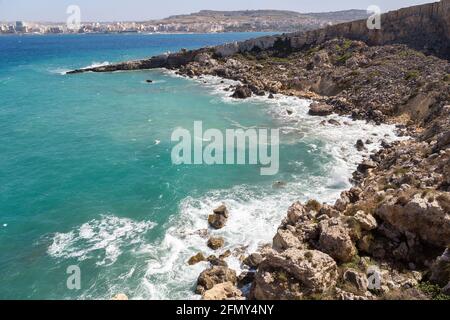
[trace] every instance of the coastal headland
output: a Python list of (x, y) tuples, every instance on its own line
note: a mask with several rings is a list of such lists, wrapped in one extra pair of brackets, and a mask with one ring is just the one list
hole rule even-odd
[[(289, 209), (270, 245), (242, 259), (247, 271), (239, 275), (225, 264), (226, 253), (208, 259), (212, 265), (199, 276), (196, 292), (206, 299), (344, 299), (356, 300), (379, 299), (448, 299), (450, 294), (450, 62), (450, 0), (402, 9), (381, 15), (381, 30), (367, 30), (365, 19), (307, 32), (271, 36), (215, 47), (162, 55), (148, 59), (72, 71), (67, 74), (163, 68), (175, 70), (178, 74), (189, 77), (212, 75), (239, 81), (239, 85), (226, 88), (234, 98), (244, 99), (254, 95), (271, 97), (278, 94), (313, 99), (309, 114), (319, 117), (335, 113), (376, 123), (396, 123), (399, 135), (406, 135), (411, 138), (393, 143), (384, 142), (381, 149), (360, 164), (352, 176), (353, 188), (343, 192), (334, 205), (324, 204), (312, 199), (305, 203), (295, 202)], [(208, 219), (212, 228), (222, 227), (233, 212), (222, 206), (214, 210)], [(355, 153), (373, 142), (355, 137)], [(190, 263), (205, 260), (200, 252)], [(338, 125), (345, 131), (345, 124), (325, 122), (321, 125)]]

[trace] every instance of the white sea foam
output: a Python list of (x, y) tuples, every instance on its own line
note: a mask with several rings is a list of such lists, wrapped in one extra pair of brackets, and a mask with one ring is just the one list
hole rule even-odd
[(81, 70), (87, 69), (100, 67), (105, 66), (111, 65), (110, 64), (110, 62), (106, 61), (102, 62), (93, 62), (92, 64), (85, 67), (81, 68)]
[(76, 229), (66, 233), (57, 233), (53, 236), (52, 243), (48, 249), (49, 255), (56, 258), (75, 258), (81, 261), (91, 258), (95, 256), (97, 260), (97, 265), (110, 265), (115, 262), (122, 252), (121, 247), (142, 242), (144, 234), (155, 226), (154, 222), (147, 221), (137, 222), (130, 219), (117, 217), (110, 215), (102, 215), (100, 219), (92, 220), (82, 225)]
[(66, 75), (67, 73), (67, 72), (71, 71), (71, 69), (65, 68), (58, 68), (54, 69), (50, 69), (49, 72), (53, 74)]
[[(275, 99), (253, 97), (244, 102), (229, 98), (230, 93), (223, 89), (237, 82), (214, 77), (202, 77), (198, 82), (210, 88), (212, 93), (228, 103), (247, 103), (252, 101), (260, 103), (272, 117), (279, 120), (280, 128), (285, 135), (284, 144), (289, 143), (289, 136), (295, 144), (300, 139), (307, 144), (310, 152), (321, 152), (332, 156), (333, 160), (322, 176), (309, 175), (288, 184), (284, 189), (278, 190), (266, 187), (237, 186), (229, 190), (222, 190), (210, 192), (199, 198), (185, 198), (179, 206), (179, 214), (174, 216), (168, 226), (164, 239), (156, 245), (149, 244), (141, 249), (150, 257), (146, 275), (135, 292), (136, 298), (164, 299), (199, 299), (193, 292), (198, 275), (208, 264), (204, 262), (193, 266), (188, 266), (186, 261), (198, 252), (202, 252), (206, 255), (219, 254), (228, 249), (236, 253), (227, 259), (228, 265), (239, 273), (241, 269), (239, 256), (254, 252), (260, 246), (271, 242), (277, 228), (291, 203), (297, 200), (304, 201), (312, 197), (323, 202), (333, 203), (342, 191), (350, 187), (349, 178), (363, 158), (379, 148), (382, 139), (389, 141), (400, 139), (393, 134), (395, 127), (390, 125), (375, 126), (364, 121), (354, 121), (350, 118), (333, 115), (326, 117), (315, 117), (308, 115), (308, 107), (311, 101), (279, 95), (275, 95)], [(206, 246), (206, 239), (199, 236), (199, 230), (208, 228), (207, 217), (213, 208), (223, 203), (230, 209), (230, 219), (222, 230), (209, 230), (211, 234), (223, 236), (225, 240), (225, 247), (219, 252), (214, 252)], [(370, 140), (374, 143), (367, 145), (368, 150), (362, 153), (356, 151), (355, 144), (357, 139)], [(339, 126), (328, 123), (330, 119), (339, 121)], [(300, 167), (302, 163), (293, 159), (294, 163)], [(240, 127), (235, 121), (232, 125)], [(320, 150), (316, 143), (321, 143)], [(293, 112), (290, 116), (287, 109)]]

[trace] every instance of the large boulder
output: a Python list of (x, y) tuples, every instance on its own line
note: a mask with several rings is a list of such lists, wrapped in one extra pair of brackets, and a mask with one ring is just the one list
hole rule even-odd
[(205, 261), (206, 261), (206, 257), (201, 253), (197, 253), (196, 255), (191, 257), (188, 261), (187, 263), (190, 265), (194, 265), (200, 262)]
[(228, 267), (228, 265), (226, 261), (224, 259), (226, 258), (222, 257), (217, 257), (214, 255), (210, 255), (207, 259), (208, 262), (213, 266), (219, 266)]
[(222, 237), (210, 237), (207, 244), (210, 249), (216, 250), (224, 246), (224, 238)]
[(364, 142), (360, 139), (358, 139), (355, 145), (356, 149), (360, 152), (364, 151), (366, 149), (365, 146)]
[(369, 169), (373, 169), (377, 167), (377, 163), (371, 160), (364, 160), (363, 162), (358, 165), (357, 170), (360, 172), (364, 173), (368, 171)]
[(322, 103), (315, 102), (311, 104), (309, 108), (310, 108), (308, 113), (313, 116), (327, 116), (332, 114), (333, 112), (333, 106), (323, 103)]
[(357, 293), (362, 294), (366, 292), (368, 288), (369, 284), (369, 282), (366, 275), (353, 269), (348, 269), (343, 273), (343, 278), (344, 284), (346, 288), (350, 292), (357, 294)]
[(266, 254), (266, 258), (260, 265), (256, 274), (252, 289), (252, 295), (255, 299), (262, 300), (285, 300), (306, 298), (322, 294), (335, 286), (338, 275), (336, 263), (331, 257), (324, 253), (316, 250), (302, 250), (294, 248), (290, 248), (282, 253), (271, 251)]
[(213, 266), (213, 267), (203, 271), (200, 275), (198, 279), (197, 284), (196, 293), (201, 294), (208, 290), (212, 289), (215, 285), (226, 282), (230, 282), (233, 284), (237, 284), (237, 279), (236, 272), (233, 270), (223, 266)]
[(352, 241), (348, 228), (346, 228), (339, 218), (333, 218), (327, 220), (321, 221), (319, 225), (320, 231), (319, 244), (320, 250), (328, 254), (335, 259), (343, 263), (352, 261), (357, 253), (357, 251)]
[(248, 98), (252, 96), (252, 90), (247, 86), (238, 85), (235, 90), (231, 97), (238, 99), (244, 99)]
[(216, 229), (220, 229), (224, 227), (228, 219), (229, 215), (228, 211), (225, 205), (222, 205), (215, 209), (214, 208), (213, 214), (209, 215), (208, 217), (208, 221), (211, 227), (215, 228)]
[(328, 66), (330, 63), (330, 58), (326, 50), (322, 50), (316, 53), (315, 53), (312, 59), (312, 64), (313, 62), (314, 67), (319, 67)]
[(288, 223), (292, 225), (295, 225), (298, 221), (302, 221), (306, 215), (307, 214), (307, 210), (304, 205), (297, 201), (289, 207), (287, 215)]
[(370, 214), (363, 212), (365, 211), (360, 210), (353, 217), (355, 220), (363, 230), (368, 231), (372, 230), (377, 228), (377, 222), (375, 218)]
[(446, 195), (437, 191), (433, 191), (425, 195), (422, 193), (415, 194), (408, 198), (403, 197), (401, 202), (398, 198), (394, 197), (384, 202), (376, 211), (376, 215), (383, 220), (387, 222), (401, 232), (409, 232), (416, 235), (426, 242), (439, 246), (445, 247), (450, 245), (450, 212), (446, 209), (448, 204)]
[(221, 283), (216, 285), (212, 288), (204, 292), (202, 296), (202, 300), (244, 300), (242, 293), (238, 288), (236, 288), (234, 284), (230, 282)]
[(437, 152), (441, 150), (450, 145), (450, 130), (439, 134), (437, 138), (437, 142), (433, 150), (435, 152)]
[(276, 250), (281, 251), (290, 248), (300, 248), (304, 247), (304, 245), (296, 235), (289, 230), (285, 229), (279, 229), (276, 234), (273, 240), (273, 248)]

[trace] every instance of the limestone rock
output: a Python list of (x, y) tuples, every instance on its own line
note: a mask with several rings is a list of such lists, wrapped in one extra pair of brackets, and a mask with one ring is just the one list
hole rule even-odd
[(364, 160), (360, 165), (359, 163), (357, 170), (361, 172), (365, 172), (370, 169), (376, 168), (377, 166), (377, 165), (374, 161), (370, 160)]
[(445, 295), (449, 295), (450, 297), (450, 280), (447, 285), (443, 288), (442, 287), (442, 291)]
[(317, 52), (313, 57), (313, 63), (315, 67), (321, 67), (325, 65), (329, 65), (330, 61), (330, 59), (328, 53), (325, 51), (324, 50)]
[(353, 269), (348, 269), (344, 272), (343, 277), (343, 279), (346, 285), (352, 288), (356, 293), (364, 293), (367, 291), (369, 283), (366, 275), (357, 271)]
[(244, 86), (238, 85), (235, 90), (231, 97), (238, 99), (244, 99), (248, 98), (252, 96), (252, 92), (250, 88), (248, 86)]
[(217, 266), (228, 267), (228, 265), (226, 261), (225, 262), (224, 257), (217, 257), (214, 255), (212, 255), (207, 258), (207, 259), (209, 263), (213, 266)]
[(212, 288), (204, 292), (202, 296), (202, 300), (244, 300), (242, 293), (238, 288), (236, 288), (234, 284), (230, 282), (221, 283), (216, 285)]
[(213, 210), (214, 215), (215, 214), (219, 214), (222, 215), (227, 218), (229, 217), (229, 213), (227, 207), (224, 205), (220, 205), (220, 206)]
[(271, 252), (266, 255), (266, 259), (261, 263), (255, 276), (255, 280), (252, 290), (252, 296), (259, 300), (274, 300), (297, 299), (307, 297), (311, 295), (324, 293), (336, 284), (337, 276), (337, 266), (335, 262), (331, 257), (324, 253), (316, 250), (300, 250), (295, 248), (291, 248), (281, 253)]
[(296, 235), (292, 233), (292, 231), (284, 229), (279, 229), (273, 240), (273, 249), (281, 251), (290, 248), (301, 248), (304, 246), (303, 244)]
[(206, 291), (212, 289), (215, 285), (226, 282), (231, 282), (232, 284), (236, 284), (237, 280), (236, 272), (226, 267), (220, 266), (214, 266), (206, 270), (201, 273), (198, 279), (197, 284), (196, 293), (202, 294)]
[(341, 215), (340, 212), (331, 206), (326, 204), (324, 204), (320, 210), (319, 213), (319, 215), (325, 215), (331, 218), (336, 218), (340, 216)]
[(224, 246), (224, 241), (223, 237), (210, 237), (207, 244), (210, 249), (216, 250)]
[(319, 246), (321, 250), (341, 262), (349, 262), (353, 259), (357, 252), (357, 251), (350, 237), (348, 229), (344, 226), (340, 220), (336, 218), (334, 218), (324, 221), (319, 224), (320, 230)]
[(339, 288), (336, 288), (335, 291), (335, 297), (337, 300), (354, 301), (361, 301), (368, 300), (372, 298), (370, 293), (366, 295), (360, 295), (345, 291)]
[(438, 257), (434, 263), (431, 268), (431, 273), (430, 280), (435, 283), (439, 284), (442, 287), (447, 285), (450, 281), (450, 249), (447, 248), (443, 254), (439, 257)]
[(204, 257), (203, 253), (197, 253), (197, 254), (189, 259), (188, 262), (189, 265), (194, 265), (198, 263), (206, 260), (205, 255)]
[(310, 108), (308, 113), (313, 116), (327, 116), (332, 114), (333, 112), (333, 106), (322, 103), (315, 102), (311, 104), (309, 108)]
[(263, 258), (261, 254), (257, 253), (253, 253), (251, 254), (242, 262), (251, 268), (256, 268), (260, 265), (263, 260)]
[(307, 214), (306, 209), (301, 203), (297, 201), (289, 207), (287, 216), (289, 224), (294, 225)]
[(366, 214), (364, 211), (360, 210), (354, 215), (354, 219), (356, 220), (363, 230), (369, 231), (377, 228), (377, 222), (375, 218), (370, 214)]
[(450, 245), (450, 213), (435, 199), (439, 197), (439, 193), (434, 194), (434, 199), (425, 197), (423, 198), (421, 194), (417, 193), (405, 201), (399, 203), (395, 197), (384, 203), (376, 210), (376, 215), (397, 229), (402, 232), (410, 232), (418, 236), (423, 240), (435, 245), (444, 247)]
[(211, 227), (215, 228), (216, 229), (220, 229), (224, 227), (228, 219), (229, 215), (228, 211), (225, 205), (221, 205), (212, 212), (214, 213), (208, 216), (208, 221)]

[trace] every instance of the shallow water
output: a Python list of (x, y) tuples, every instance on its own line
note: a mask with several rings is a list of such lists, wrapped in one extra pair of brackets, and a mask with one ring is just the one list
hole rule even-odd
[[(164, 70), (66, 76), (63, 72), (79, 67), (145, 57), (160, 53), (251, 38), (256, 34), (241, 34), (203, 35), (113, 35), (0, 37), (0, 298), (87, 299), (107, 299), (121, 291), (135, 299), (198, 298), (192, 293), (196, 277), (207, 265), (187, 266), (186, 259), (200, 251), (211, 254), (204, 239), (194, 232), (207, 227), (207, 216), (215, 206), (225, 202), (232, 214), (226, 228), (211, 233), (224, 236), (227, 250), (243, 247), (249, 252), (270, 241), (288, 206), (294, 201), (313, 197), (332, 203), (341, 191), (349, 186), (348, 179), (363, 155), (355, 152), (356, 139), (369, 137), (375, 142), (368, 147), (376, 149), (380, 139), (395, 139), (391, 126), (375, 126), (335, 116), (321, 118), (307, 116), (309, 101), (279, 96), (272, 100), (261, 98), (234, 102), (223, 89), (231, 82), (211, 77), (193, 80), (184, 79)], [(280, 172), (275, 176), (261, 176), (258, 165), (176, 166), (171, 163), (171, 132), (178, 127), (191, 128), (195, 120), (202, 120), (204, 128), (280, 128)], [(81, 290), (68, 290), (66, 268), (77, 264), (81, 271)], [(320, 125), (321, 121), (330, 117), (340, 121), (342, 126)], [(238, 256), (227, 260), (232, 267), (239, 269)], [(273, 188), (275, 181), (287, 182), (285, 188)], [(294, 112), (289, 117), (286, 109)]]

